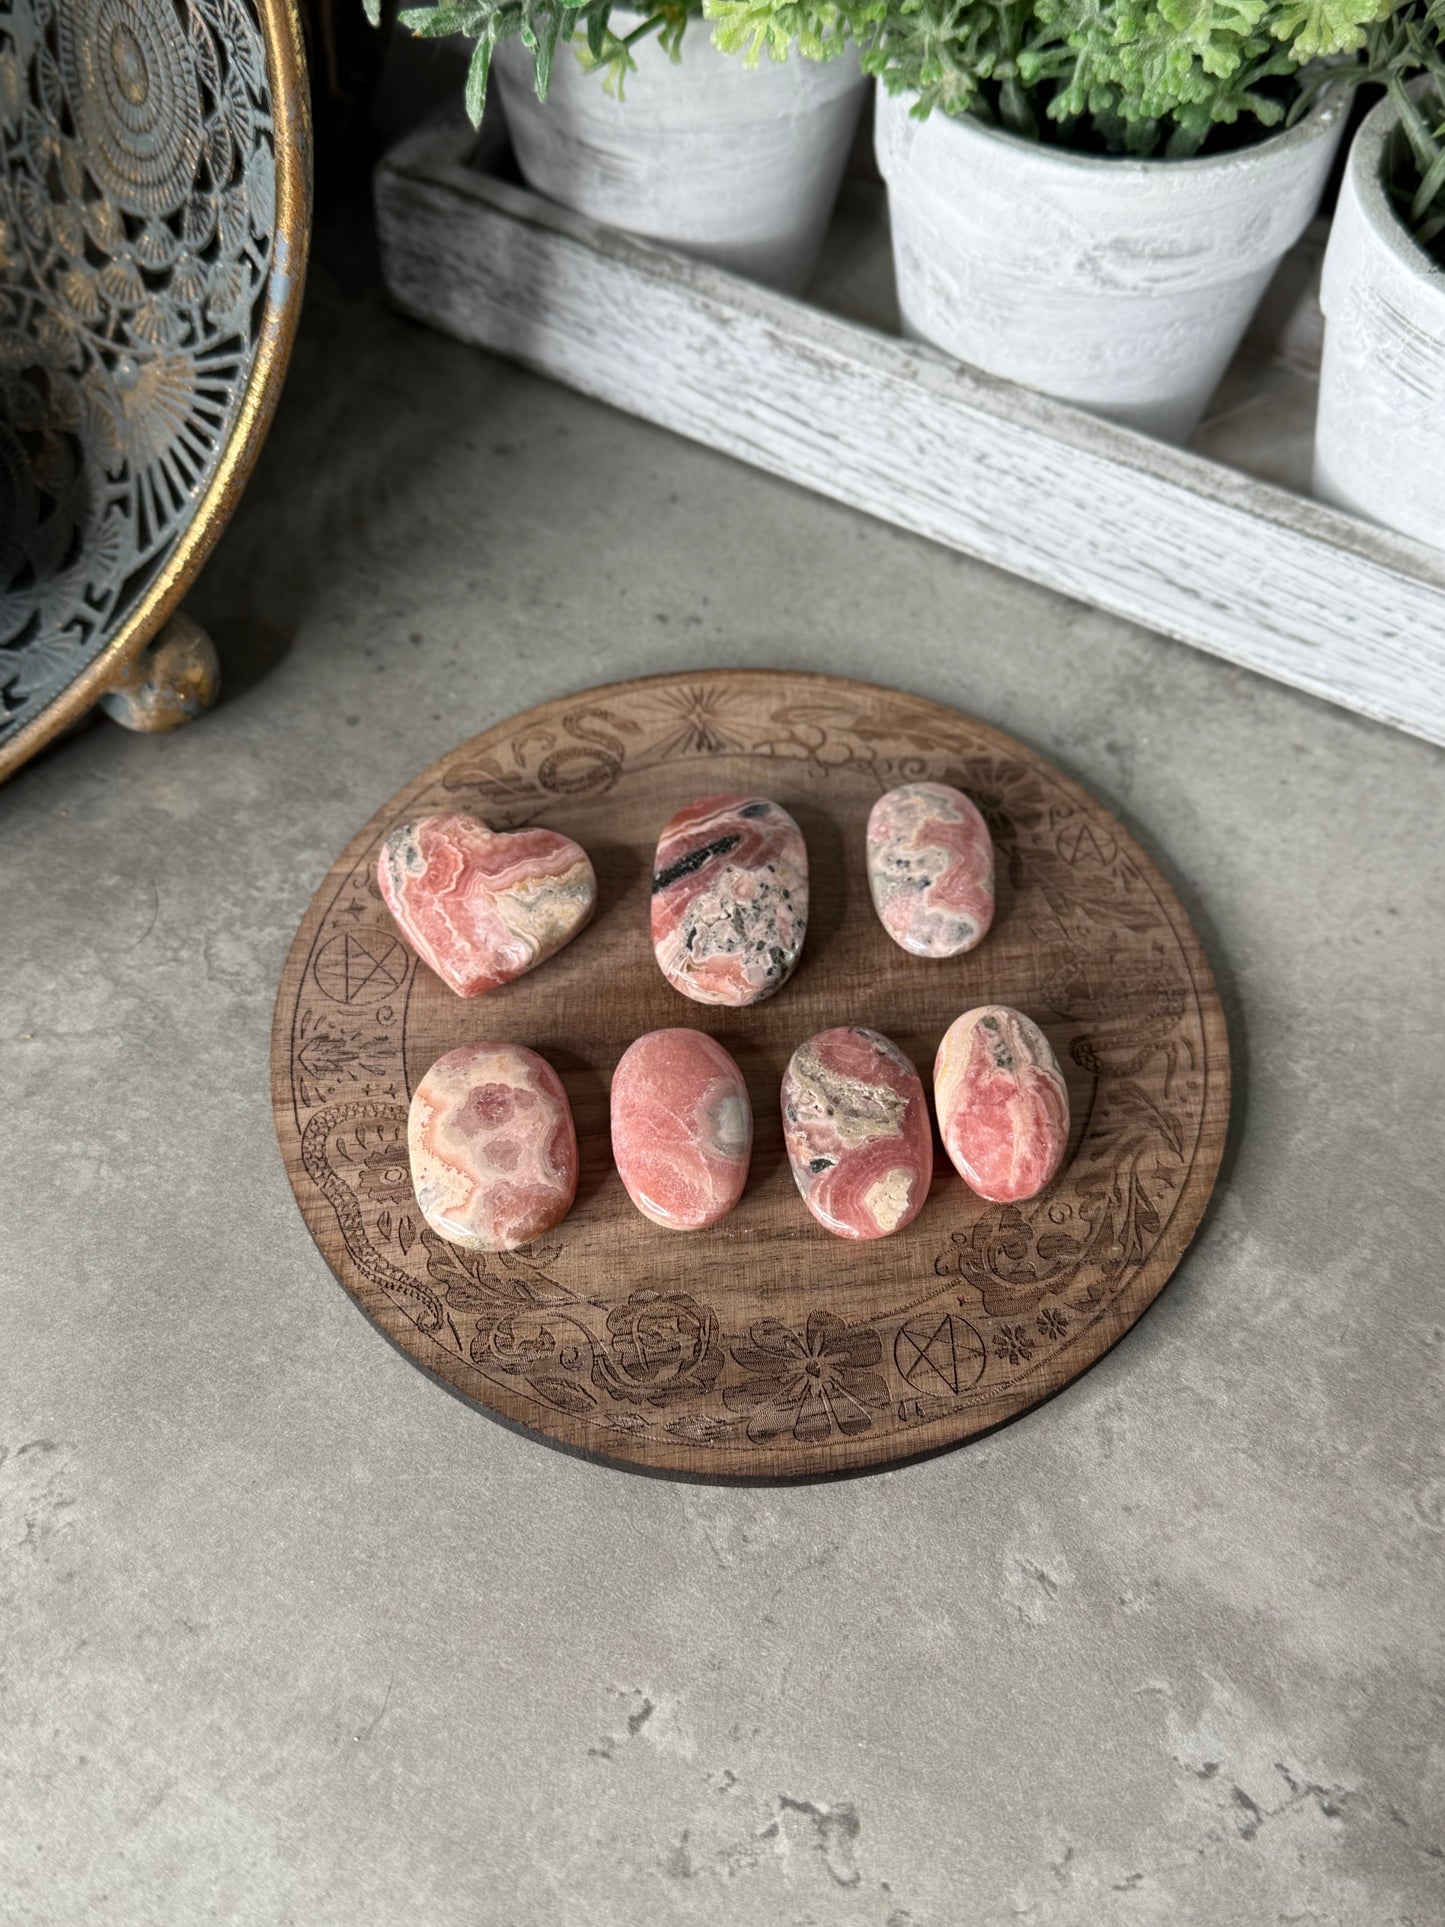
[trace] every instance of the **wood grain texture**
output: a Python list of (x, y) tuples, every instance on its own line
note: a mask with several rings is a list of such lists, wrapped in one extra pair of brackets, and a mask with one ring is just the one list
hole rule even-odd
[(377, 170), (376, 203), (387, 287), (402, 309), (454, 335), (795, 482), (1358, 712), (1445, 743), (1445, 556), (1283, 490), (971, 370), (928, 347), (884, 336), (567, 211), (465, 162), (466, 133), (435, 129), (407, 140)]
[[(636, 1465), (713, 1477), (799, 1477), (879, 1464), (969, 1438), (1047, 1398), (1110, 1347), (1160, 1291), (1201, 1219), (1221, 1157), (1230, 1094), (1226, 1033), (1211, 973), (1189, 919), (1150, 859), (1114, 818), (1042, 759), (986, 726), (923, 699), (823, 676), (735, 671), (663, 676), (559, 699), (501, 724), (451, 753), (389, 802), (342, 853), (306, 912), (282, 976), (273, 1031), (273, 1100), (282, 1153), (306, 1223), (346, 1290), (416, 1362), (480, 1405), (554, 1440)], [(792, 1049), (813, 1032), (863, 1022), (895, 1038), (929, 1082), (934, 1048), (955, 1015), (988, 1000), (1020, 1006), (1047, 1032), (1070, 1082), (1074, 1122), (1064, 1171), (1041, 1198), (1023, 1207), (989, 1206), (969, 1192), (940, 1151), (928, 1202), (910, 1227), (877, 1244), (848, 1245), (813, 1222), (788, 1173), (777, 1094)], [(407, 1104), (418, 1079), (442, 1051), (487, 1036), (532, 1046), (558, 1069), (573, 1104), (582, 1162), (576, 1207), (554, 1235), (517, 1254), (466, 1254), (433, 1235), (415, 1207), (405, 1151)], [(402, 945), (375, 887), (376, 852), (399, 820), (432, 809), (471, 809), (500, 829), (539, 823), (578, 838), (597, 867), (600, 906), (593, 924), (544, 968), (478, 1000), (458, 1000)], [(684, 800), (727, 789), (763, 792), (793, 812), (809, 842), (813, 898), (808, 939), (796, 975), (772, 1000), (745, 1010), (704, 1009), (675, 994), (654, 965), (647, 928), (656, 833)], [(757, 1122), (752, 1174), (738, 1209), (710, 1230), (679, 1234), (648, 1224), (631, 1205), (611, 1161), (607, 1117), (611, 1070), (638, 1034), (681, 1023), (708, 1031), (732, 1052), (747, 1079)], [(999, 909), (991, 935), (969, 955), (939, 962), (907, 958), (885, 933), (869, 902), (862, 840), (871, 803), (896, 782), (928, 778), (962, 787), (987, 815), (998, 850)]]

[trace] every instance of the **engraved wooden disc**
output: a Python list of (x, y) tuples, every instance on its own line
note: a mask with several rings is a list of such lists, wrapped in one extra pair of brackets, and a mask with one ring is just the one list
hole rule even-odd
[[(970, 1438), (1048, 1397), (1108, 1349), (1158, 1294), (1200, 1221), (1219, 1166), (1230, 1098), (1227, 1037), (1212, 974), (1184, 909), (1143, 850), (1111, 815), (1039, 756), (967, 716), (916, 697), (831, 677), (726, 670), (619, 683), (531, 709), (461, 746), (399, 793), (351, 842), (308, 907), (282, 976), (273, 1032), (273, 1101), (282, 1151), (306, 1224), (348, 1292), (418, 1364), (501, 1417), (566, 1444), (637, 1465), (713, 1477), (805, 1476), (883, 1463)], [(1046, 1030), (1069, 1080), (1074, 1122), (1065, 1169), (1043, 1197), (1019, 1209), (977, 1200), (940, 1152), (929, 1202), (905, 1232), (858, 1246), (831, 1237), (808, 1215), (787, 1169), (778, 1106), (779, 1079), (795, 1044), (822, 1028), (855, 1021), (886, 1031), (910, 1054), (929, 1088), (934, 1048), (956, 1014), (987, 1001), (1019, 1006)], [(420, 1075), (443, 1050), (486, 1036), (532, 1045), (558, 1069), (574, 1107), (582, 1161), (577, 1205), (557, 1232), (522, 1253), (483, 1256), (454, 1249), (427, 1229), (415, 1205), (406, 1159), (406, 1105)], [(600, 886), (596, 919), (572, 945), (534, 974), (477, 1000), (458, 1000), (403, 945), (380, 899), (373, 873), (380, 841), (404, 817), (437, 809), (471, 809), (499, 830), (538, 822), (577, 838), (591, 853)], [(659, 829), (685, 800), (724, 789), (766, 793), (790, 809), (807, 837), (812, 869), (812, 917), (799, 970), (775, 998), (744, 1012), (705, 1008), (674, 993), (656, 968), (647, 932), (651, 859)], [(635, 1036), (676, 1024), (708, 1030), (737, 1057), (750, 1086), (757, 1128), (752, 1173), (740, 1207), (713, 1230), (682, 1234), (653, 1227), (634, 1210), (611, 1163), (606, 1100), (612, 1067)], [(998, 851), (998, 914), (978, 951), (944, 963), (912, 959), (887, 938), (869, 902), (862, 845), (867, 811), (883, 789), (928, 777), (964, 788), (986, 813)]]

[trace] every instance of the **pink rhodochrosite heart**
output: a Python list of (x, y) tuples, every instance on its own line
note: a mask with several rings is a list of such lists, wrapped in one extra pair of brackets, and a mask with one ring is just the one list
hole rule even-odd
[(995, 1203), (1018, 1203), (1036, 1196), (1056, 1176), (1069, 1138), (1070, 1108), (1066, 1085), (1048, 1040), (1029, 1018), (1007, 1006), (975, 1008), (956, 1019), (942, 1038), (934, 1065), (935, 1101), (943, 1144), (960, 1175), (977, 1194)]
[(963, 793), (945, 783), (921, 782), (897, 787), (879, 798), (869, 814), (866, 836), (867, 871), (873, 903), (888, 934), (906, 951), (924, 958), (949, 958), (972, 950), (988, 932), (994, 916), (994, 857), (991, 836), (979, 810)]
[(653, 1222), (671, 1229), (699, 1229), (715, 1223), (736, 1206), (747, 1180), (753, 1132), (751, 1105), (742, 1075), (726, 1048), (700, 1031), (677, 1028), (652, 1032), (636, 1040), (623, 1055), (613, 1075), (610, 1100), (612, 1147), (619, 1175), (635, 1207)]
[(541, 1056), (525, 1047), (495, 1041), (461, 1046), (436, 1060), (418, 1083), (409, 1111), (408, 1141), (413, 1183), (420, 1209), (432, 1229), (450, 1242), (479, 1251), (506, 1251), (525, 1245), (560, 1222), (572, 1205), (578, 1179), (578, 1151), (570, 1105), (557, 1074)]
[(803, 836), (789, 813), (769, 799), (743, 794), (726, 794), (693, 801), (679, 810), (665, 826), (657, 847), (651, 902), (651, 934), (658, 965), (673, 988), (701, 1003), (739, 1007), (754, 1004), (778, 991), (794, 969), (805, 938), (808, 912), (808, 859)]
[(571, 838), (543, 828), (495, 833), (473, 815), (446, 812), (402, 824), (389, 835), (378, 858), (378, 882), (383, 897), (405, 939), (446, 984), (461, 997), (472, 997), (498, 987), (537, 967), (569, 942), (590, 919), (596, 902), (596, 878), (586, 853)]
[(815, 1035), (794, 1052), (784, 1076), (781, 1097), (785, 1143), (794, 1179), (810, 1211), (827, 1230), (854, 1241), (880, 1238), (909, 1224), (926, 1201), (933, 1168), (932, 1137), (923, 1089), (915, 1067), (903, 1051), (882, 1033), (856, 1027), (840, 1027)]

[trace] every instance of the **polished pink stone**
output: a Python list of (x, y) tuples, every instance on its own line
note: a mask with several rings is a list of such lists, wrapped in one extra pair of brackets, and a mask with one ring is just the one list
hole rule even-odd
[(753, 1005), (777, 991), (792, 972), (803, 945), (808, 913), (808, 867), (806, 847), (794, 819), (774, 801), (745, 794), (728, 794), (697, 800), (680, 809), (665, 827), (657, 848), (651, 900), (651, 935), (658, 964), (673, 987), (702, 1004), (737, 1006)]
[(959, 1016), (944, 1035), (934, 1064), (935, 1102), (943, 1143), (957, 1170), (976, 1193), (993, 1202), (1014, 1203), (1034, 1197), (1056, 1176), (1067, 1145), (1070, 1115), (1067, 1087), (1047, 1038), (1028, 1017), (1006, 1006), (986, 1006)]
[(974, 948), (987, 933), (994, 915), (994, 857), (991, 837), (981, 813), (965, 794), (941, 782), (917, 782), (892, 789), (877, 800), (869, 815), (866, 837), (867, 874), (875, 907), (889, 935), (909, 953), (926, 958), (950, 958)]
[(525, 1245), (560, 1222), (572, 1205), (578, 1177), (578, 1152), (569, 1102), (557, 1074), (541, 1056), (524, 1046), (498, 1042), (466, 1044), (440, 1057), (420, 1080), (410, 1106), (408, 1138), (413, 1184), (421, 1211), (432, 1228), (448, 1241), (476, 1250), (509, 1250)]
[(840, 1237), (857, 1240), (880, 1238), (910, 1223), (926, 1200), (932, 1173), (932, 1137), (923, 1088), (912, 1062), (890, 1039), (873, 1030), (842, 1026), (818, 1034), (794, 1051), (782, 1083), (782, 1110), (785, 1141), (793, 1175), (806, 1204), (823, 1226)]
[(571, 838), (543, 828), (496, 833), (470, 814), (450, 813), (427, 816), (399, 826), (385, 841), (378, 860), (378, 883), (383, 897), (407, 942), (458, 996), (471, 997), (505, 984), (539, 965), (569, 941), (589, 920), (596, 902), (595, 876), (587, 854)]
[(619, 1060), (611, 1086), (611, 1135), (615, 1162), (624, 1185), (637, 1209), (658, 1225), (685, 1230), (710, 1226), (731, 1211), (741, 1196), (748, 1175), (752, 1138), (752, 1114), (746, 1086), (737, 1065), (723, 1046), (700, 1031), (680, 1028), (655, 1031), (636, 1040)]

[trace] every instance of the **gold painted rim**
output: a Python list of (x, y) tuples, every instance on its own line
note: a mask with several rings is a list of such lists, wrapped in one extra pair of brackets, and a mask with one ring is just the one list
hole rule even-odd
[(276, 165), (276, 218), (266, 307), (242, 405), (232, 433), (187, 529), (143, 598), (103, 650), (45, 710), (0, 750), (0, 780), (4, 779), (95, 705), (177, 608), (228, 521), (271, 425), (294, 339), (301, 303), (309, 237), (312, 165), (310, 116), (302, 32), (296, 0), (257, 0), (270, 84)]

